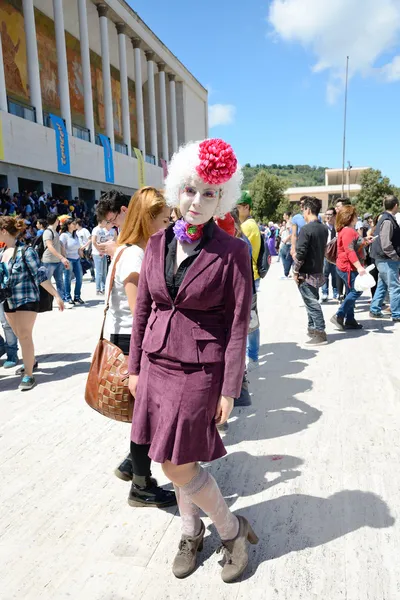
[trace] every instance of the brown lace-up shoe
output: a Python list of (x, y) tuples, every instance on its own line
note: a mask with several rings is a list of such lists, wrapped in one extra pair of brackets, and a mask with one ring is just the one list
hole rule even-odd
[(221, 575), (223, 581), (227, 583), (231, 583), (240, 577), (245, 570), (248, 564), (248, 552), (247, 541), (254, 545), (258, 543), (259, 540), (246, 518), (238, 515), (239, 525), (239, 531), (237, 537), (233, 540), (223, 541), (222, 545), (217, 552), (224, 552), (225, 563)]
[(175, 577), (182, 579), (188, 576), (196, 569), (197, 557), (197, 553), (203, 550), (203, 540), (205, 532), (205, 527), (203, 522), (201, 520), (201, 529), (198, 536), (192, 537), (183, 534), (179, 544), (179, 550), (174, 560), (172, 570)]

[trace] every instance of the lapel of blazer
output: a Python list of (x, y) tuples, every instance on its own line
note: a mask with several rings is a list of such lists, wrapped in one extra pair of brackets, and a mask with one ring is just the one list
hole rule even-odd
[(155, 271), (151, 274), (154, 278), (160, 287), (160, 291), (164, 294), (166, 300), (169, 304), (173, 303), (167, 287), (165, 277), (165, 261), (166, 239), (166, 235), (164, 231), (163, 235), (159, 236), (157, 240), (157, 247), (153, 250), (156, 257), (158, 253), (158, 266), (159, 271)]
[(183, 291), (185, 291), (188, 287), (194, 281), (212, 264), (217, 260), (220, 255), (220, 242), (215, 235), (208, 243), (205, 248), (202, 249), (199, 255), (187, 272), (179, 289), (175, 302), (179, 302), (180, 297)]

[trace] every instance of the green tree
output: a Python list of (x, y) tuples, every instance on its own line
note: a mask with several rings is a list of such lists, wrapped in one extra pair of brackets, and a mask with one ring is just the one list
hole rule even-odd
[(284, 197), (284, 191), (287, 187), (286, 183), (277, 177), (271, 175), (265, 170), (261, 170), (249, 186), (249, 191), (253, 201), (253, 213), (255, 218), (261, 221), (270, 219), (274, 216), (277, 209)]
[(395, 193), (395, 188), (391, 185), (389, 177), (382, 176), (381, 170), (369, 169), (361, 175), (361, 183), (362, 189), (356, 199), (356, 205), (359, 215), (369, 212), (376, 215), (383, 211), (383, 200), (385, 195), (391, 194)]
[(295, 212), (297, 207), (294, 203), (290, 201), (288, 197), (284, 196), (279, 203), (273, 216), (273, 220), (278, 223), (282, 221), (283, 217), (284, 214), (288, 212), (294, 213)]

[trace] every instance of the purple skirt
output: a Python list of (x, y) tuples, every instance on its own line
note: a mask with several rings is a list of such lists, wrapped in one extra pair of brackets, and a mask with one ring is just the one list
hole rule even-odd
[(218, 401), (221, 394), (223, 371), (223, 364), (219, 363), (208, 365), (184, 364), (168, 361), (160, 357), (150, 356), (143, 352), (141, 367), (136, 396), (131, 434), (132, 441), (138, 444), (150, 444), (149, 456), (154, 462), (163, 463), (168, 460), (177, 465), (200, 461), (206, 462), (215, 460), (227, 454), (215, 424), (215, 414)]

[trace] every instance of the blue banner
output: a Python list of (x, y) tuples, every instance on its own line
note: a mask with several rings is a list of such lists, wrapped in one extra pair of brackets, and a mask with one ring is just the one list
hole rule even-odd
[(104, 151), (104, 161), (105, 175), (105, 179), (107, 183), (114, 183), (114, 170), (113, 155), (111, 145), (109, 138), (105, 135), (99, 133), (99, 138), (103, 147)]
[(58, 170), (60, 173), (69, 174), (71, 173), (70, 160), (69, 145), (69, 141), (68, 134), (66, 130), (64, 121), (61, 117), (51, 114), (49, 116), (56, 135), (56, 143), (58, 167)]

